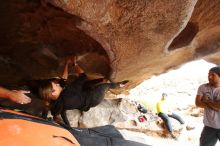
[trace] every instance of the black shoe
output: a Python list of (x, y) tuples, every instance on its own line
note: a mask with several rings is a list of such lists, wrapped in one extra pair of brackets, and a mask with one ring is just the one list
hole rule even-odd
[(196, 129), (194, 128), (196, 127), (187, 125), (186, 128), (188, 131), (191, 130)]
[(139, 111), (140, 112), (145, 114), (146, 112), (147, 114), (147, 109), (141, 105), (139, 104), (137, 108)]

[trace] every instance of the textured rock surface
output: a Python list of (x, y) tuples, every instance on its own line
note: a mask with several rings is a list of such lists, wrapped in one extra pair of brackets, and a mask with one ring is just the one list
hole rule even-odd
[(124, 99), (112, 100), (105, 100), (99, 105), (93, 108), (92, 108), (87, 112), (83, 112), (81, 113), (77, 110), (70, 110), (67, 112), (68, 118), (70, 121), (72, 127), (84, 127), (88, 128), (106, 125), (113, 125), (118, 128), (121, 129), (140, 129), (142, 128), (154, 131), (158, 131), (161, 130), (161, 127), (157, 125), (158, 117), (149, 112), (145, 115), (148, 119), (144, 122), (139, 122), (138, 117), (142, 114), (138, 111), (137, 107), (132, 100), (129, 100), (125, 98)]
[(26, 78), (31, 79), (45, 78), (60, 75), (62, 67), (62, 60), (65, 56), (72, 55), (79, 55), (79, 64), (88, 72), (102, 74), (116, 81), (127, 79), (131, 80), (127, 88), (133, 87), (145, 79), (168, 70), (195, 59), (203, 58), (213, 63), (220, 64), (220, 42), (220, 13), (219, 9), (220, 5), (220, 0), (175, 0), (171, 1), (149, 0), (144, 1), (128, 0), (40, 0), (8, 0), (1, 3), (0, 37), (0, 83), (12, 83)]

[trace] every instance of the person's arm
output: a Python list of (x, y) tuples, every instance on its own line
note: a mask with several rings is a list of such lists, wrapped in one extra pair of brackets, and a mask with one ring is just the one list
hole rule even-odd
[(220, 110), (220, 102), (218, 101), (206, 100), (208, 101), (204, 101), (204, 103), (214, 110)]
[(201, 108), (207, 108), (208, 107), (207, 104), (202, 101), (203, 96), (199, 95), (196, 96), (195, 105)]
[(77, 76), (80, 76), (80, 74), (85, 74), (84, 70), (77, 64), (77, 59), (78, 58), (74, 57), (73, 64), (74, 70), (74, 74), (75, 72)]
[(73, 57), (67, 57), (65, 60), (64, 70), (63, 73), (62, 77), (63, 79), (67, 79), (68, 77), (68, 68), (69, 64), (72, 64), (74, 68), (73, 67), (74, 71), (74, 72), (78, 77), (79, 75), (84, 73), (84, 70), (78, 65), (76, 61), (77, 59), (75, 56)]
[(29, 91), (19, 90), (9, 90), (5, 88), (1, 87), (0, 88), (0, 96), (1, 98), (5, 98), (9, 99), (14, 102), (21, 104), (26, 104), (31, 102), (31, 98), (29, 98), (29, 97), (25, 95), (25, 93), (29, 93)]
[(78, 77), (80, 74), (84, 74), (85, 73), (83, 69), (77, 64), (75, 64), (74, 67), (74, 71)]
[(67, 57), (65, 60), (64, 68), (62, 77), (63, 79), (67, 79), (68, 77), (68, 68), (69, 64), (73, 63), (70, 57)]
[(213, 110), (219, 110), (220, 108), (220, 102), (215, 102), (210, 100), (204, 99), (204, 96), (197, 95), (196, 97), (196, 101), (195, 102), (196, 106), (203, 108), (209, 108)]
[(208, 85), (204, 84), (202, 85), (200, 85), (197, 91), (197, 93), (195, 101), (195, 105), (201, 108), (209, 108), (209, 106), (203, 101), (206, 100), (207, 97), (203, 95), (205, 95), (204, 90), (205, 92), (207, 87), (206, 86)]

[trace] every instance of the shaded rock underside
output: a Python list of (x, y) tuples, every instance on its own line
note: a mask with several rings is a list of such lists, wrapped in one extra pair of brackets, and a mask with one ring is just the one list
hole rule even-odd
[(125, 89), (130, 89), (145, 79), (149, 78), (153, 75), (157, 75), (171, 69), (176, 68), (185, 63), (194, 60), (202, 58), (213, 63), (220, 64), (220, 10), (220, 0), (184, 0), (164, 1), (156, 0), (152, 1), (120, 0), (80, 0), (8, 0), (2, 2), (0, 6), (1, 13), (0, 26), (0, 84), (16, 83), (26, 79), (37, 79), (48, 78), (62, 75), (63, 59), (67, 56), (78, 56), (78, 62), (88, 74), (101, 74), (114, 81), (118, 81), (126, 79), (131, 80)]

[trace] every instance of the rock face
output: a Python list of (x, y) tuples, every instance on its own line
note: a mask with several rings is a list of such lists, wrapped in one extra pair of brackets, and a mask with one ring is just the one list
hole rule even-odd
[[(124, 98), (125, 99), (107, 100), (103, 100), (103, 102), (102, 103), (86, 112), (81, 112), (77, 110), (71, 110), (67, 111), (68, 118), (71, 124), (71, 127), (75, 127), (88, 128), (107, 125), (113, 125), (118, 128), (123, 129), (139, 129), (143, 128), (154, 131), (154, 130), (157, 131), (161, 130), (161, 127), (157, 125), (157, 121), (161, 121), (159, 117), (153, 113), (148, 111), (148, 113), (144, 114), (140, 113), (137, 108), (137, 107), (134, 102), (134, 101)], [(145, 114), (146, 120), (142, 121), (138, 121), (138, 117)]]
[[(71, 127), (89, 128), (107, 125), (113, 125), (118, 129), (125, 130), (125, 129), (133, 131), (140, 132), (144, 133), (149, 136), (150, 135), (166, 137), (170, 136), (166, 129), (164, 124), (162, 120), (154, 113), (149, 110), (148, 112), (144, 114), (139, 112), (137, 108), (137, 106), (134, 101), (124, 98), (125, 99), (109, 100), (104, 100), (102, 103), (86, 112), (81, 112), (77, 110), (71, 110), (67, 111), (68, 118), (71, 124)], [(183, 128), (183, 125), (182, 125), (178, 122), (172, 118), (170, 118), (175, 135), (179, 135)], [(138, 118), (143, 117), (144, 115), (145, 119), (142, 121)], [(122, 132), (122, 134), (124, 133), (125, 134), (129, 132)], [(191, 127), (189, 125), (188, 128), (192, 128), (192, 124)], [(144, 141), (139, 141), (142, 142)]]
[(202, 58), (206, 60), (220, 65), (220, 13), (219, 9), (220, 5), (220, 0), (182, 0), (164, 1), (156, 0), (152, 1), (148, 0), (143, 1), (131, 0), (75, 0), (8, 0), (1, 3), (0, 37), (0, 83), (3, 84), (15, 83), (21, 80), (28, 79), (38, 79), (61, 75), (63, 65), (62, 61), (64, 57), (71, 55), (77, 55), (79, 64), (89, 73), (101, 74), (115, 81), (126, 79), (132, 81), (127, 86), (128, 89), (132, 88), (145, 79), (173, 68), (175, 68), (187, 62)]

